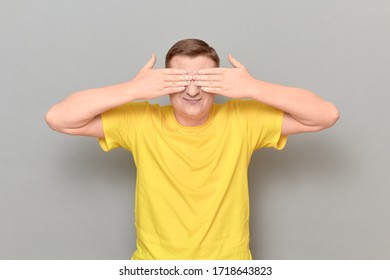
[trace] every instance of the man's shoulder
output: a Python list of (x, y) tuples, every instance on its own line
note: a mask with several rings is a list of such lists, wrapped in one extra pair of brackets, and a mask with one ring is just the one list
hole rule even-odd
[(111, 109), (101, 114), (103, 119), (121, 119), (119, 118), (126, 119), (147, 119), (148, 117), (157, 118), (161, 117), (165, 112), (169, 111), (171, 106), (167, 105), (153, 104), (146, 101), (137, 101), (133, 102), (129, 102), (119, 106)]

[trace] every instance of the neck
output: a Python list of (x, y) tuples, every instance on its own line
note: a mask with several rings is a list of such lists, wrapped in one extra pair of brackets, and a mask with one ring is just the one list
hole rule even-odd
[(204, 115), (205, 116), (181, 116), (175, 113), (174, 115), (178, 123), (179, 123), (184, 126), (194, 127), (195, 126), (200, 126), (207, 122), (207, 121), (209, 117), (209, 113)]

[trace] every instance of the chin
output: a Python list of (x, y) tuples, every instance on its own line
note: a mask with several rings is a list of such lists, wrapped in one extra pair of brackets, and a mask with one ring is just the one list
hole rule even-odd
[(191, 102), (188, 100), (192, 98), (190, 98), (179, 93), (180, 94), (174, 94), (170, 95), (170, 100), (175, 112), (177, 118), (185, 121), (187, 119), (188, 121), (195, 122), (200, 121), (198, 122), (203, 122), (207, 119), (212, 107), (213, 101), (214, 96), (202, 95), (200, 97), (201, 99), (197, 102)]

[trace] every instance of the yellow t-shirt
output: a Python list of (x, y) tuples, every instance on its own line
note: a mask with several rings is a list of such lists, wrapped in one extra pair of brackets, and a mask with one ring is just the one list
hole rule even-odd
[(222, 104), (214, 104), (208, 120), (204, 125), (193, 127), (182, 126), (176, 121), (172, 106), (151, 105), (147, 102), (133, 102), (110, 110), (102, 114), (105, 139), (99, 139), (102, 149), (108, 151), (121, 146), (132, 153), (137, 168), (135, 212), (135, 222), (137, 238), (137, 248), (131, 259), (251, 259), (249, 244), (249, 205), (247, 171), (252, 153), (257, 149), (265, 147), (283, 148), (288, 137), (281, 137), (283, 112), (253, 100), (233, 100)]

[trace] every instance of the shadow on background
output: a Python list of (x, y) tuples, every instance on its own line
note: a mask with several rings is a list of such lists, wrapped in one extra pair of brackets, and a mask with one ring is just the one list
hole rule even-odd
[[(305, 135), (291, 136), (284, 150), (278, 151), (271, 149), (265, 149), (257, 152), (253, 155), (249, 170), (249, 186), (251, 206), (251, 248), (254, 259), (309, 259), (313, 256), (322, 256), (329, 259), (334, 253), (331, 248), (337, 246), (326, 236), (331, 236), (324, 225), (332, 224), (333, 215), (327, 215), (329, 207), (340, 202), (333, 198), (345, 187), (334, 180), (343, 176), (349, 172), (349, 160), (346, 151), (335, 139), (328, 139), (320, 133), (316, 135)], [(302, 238), (309, 235), (313, 237), (312, 240)], [(319, 239), (326, 248), (318, 246)], [(309, 246), (312, 241), (314, 246)]]

